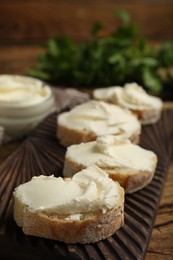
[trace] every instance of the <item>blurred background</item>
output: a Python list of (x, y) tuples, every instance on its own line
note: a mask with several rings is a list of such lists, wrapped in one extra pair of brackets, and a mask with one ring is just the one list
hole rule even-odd
[(107, 35), (114, 30), (120, 25), (121, 21), (116, 15), (116, 11), (120, 9), (126, 10), (129, 14), (133, 23), (136, 24), (141, 34), (147, 38), (147, 42), (157, 45), (166, 40), (173, 42), (173, 0), (135, 0), (127, 1), (123, 0), (119, 1), (111, 0), (64, 0), (29, 0), (25, 1), (19, 0), (0, 0), (0, 74), (8, 73), (9, 74), (24, 74), (27, 68), (35, 65), (39, 54), (44, 51), (43, 44), (52, 37), (57, 36), (70, 35), (75, 43), (80, 43), (91, 39), (91, 28), (96, 21), (100, 21), (105, 28), (101, 31), (102, 35)]

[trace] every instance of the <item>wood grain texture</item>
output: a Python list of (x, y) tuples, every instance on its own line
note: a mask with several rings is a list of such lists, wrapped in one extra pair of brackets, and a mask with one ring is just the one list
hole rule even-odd
[(173, 258), (173, 154), (167, 178), (165, 185), (164, 190), (160, 204), (157, 216), (152, 233), (152, 234), (148, 250), (146, 256), (146, 260), (155, 259), (161, 260), (163, 259), (172, 260)]
[(144, 0), (139, 1), (135, 0), (131, 1), (124, 1), (102, 0), (98, 1), (94, 0), (85, 1), (74, 0), (70, 1), (66, 0), (57, 1), (53, 0), (48, 1), (32, 0), (23, 1), (19, 0), (0, 1), (0, 44), (7, 44), (22, 43), (26, 44), (30, 43), (40, 43), (44, 41), (48, 38), (57, 35), (69, 34), (73, 37), (75, 41), (82, 41), (90, 38), (90, 32), (93, 22), (98, 21), (102, 22), (105, 27), (105, 33), (108, 33), (114, 29), (119, 25), (120, 21), (115, 14), (116, 10), (120, 9), (124, 9), (128, 11), (132, 18), (132, 21), (138, 24), (141, 33), (148, 37), (149, 40), (163, 40), (168, 39), (173, 40), (173, 32), (172, 28), (173, 20), (173, 2), (168, 0), (164, 1)]
[(43, 49), (42, 47), (36, 45), (30, 46), (25, 46), (27, 45), (22, 46), (18, 45), (19, 46), (0, 46), (0, 74), (22, 74), (20, 75), (26, 74), (27, 68), (32, 67), (36, 64), (37, 56), (42, 53)]

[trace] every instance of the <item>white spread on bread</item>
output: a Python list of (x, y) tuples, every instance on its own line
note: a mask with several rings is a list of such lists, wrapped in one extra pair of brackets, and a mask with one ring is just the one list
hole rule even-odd
[(70, 111), (62, 113), (58, 117), (58, 124), (65, 126), (71, 129), (75, 129), (81, 131), (86, 131), (97, 135), (112, 134), (125, 136), (129, 137), (133, 134), (139, 134), (141, 129), (140, 123), (136, 117), (129, 111), (123, 109), (115, 105), (111, 104), (101, 101), (92, 100), (77, 106)]
[(113, 86), (109, 87), (103, 88), (98, 88), (94, 89), (93, 94), (94, 98), (98, 100), (102, 100), (104, 101), (113, 103), (113, 98), (115, 91), (116, 93), (116, 88), (120, 87), (118, 86)]
[(116, 203), (118, 202), (120, 196), (118, 191), (119, 187), (119, 184), (111, 180), (105, 172), (104, 172), (96, 166), (92, 166), (79, 172), (71, 178), (66, 178), (64, 179), (60, 177), (56, 178), (57, 177), (51, 176), (47, 177), (42, 175), (38, 177), (33, 177), (28, 183), (22, 184), (16, 188), (14, 193), (15, 203), (20, 202), (31, 210), (35, 212), (43, 212), (47, 214), (47, 215), (56, 214), (60, 216), (65, 214), (66, 218), (76, 219), (80, 218), (82, 214), (96, 212), (100, 212), (105, 213), (109, 209), (116, 207)]
[(38, 104), (42, 102), (47, 99), (51, 95), (51, 91), (49, 86), (44, 85), (42, 81), (30, 77), (14, 75), (0, 75), (0, 104), (4, 106), (7, 105), (7, 106), (22, 107)]
[[(118, 168), (118, 172), (119, 171), (127, 173), (132, 174), (137, 171), (153, 171), (153, 167), (155, 167), (157, 162), (157, 157), (155, 153), (151, 151), (145, 149), (139, 146), (134, 144), (129, 140), (124, 139), (111, 135), (106, 136), (98, 137), (96, 141), (86, 143), (82, 143), (77, 145), (73, 145), (67, 148), (66, 158), (72, 162), (76, 163), (85, 167), (95, 164), (96, 165), (103, 169), (114, 169)], [(64, 167), (64, 174), (66, 177), (66, 172)]]
[(125, 108), (127, 108), (133, 110), (144, 110), (159, 109), (159, 111), (162, 107), (162, 102), (160, 98), (149, 95), (143, 88), (136, 83), (128, 83), (123, 86), (125, 87), (116, 86), (107, 88), (99, 89), (94, 90), (93, 94), (96, 99), (108, 101), (119, 105)]

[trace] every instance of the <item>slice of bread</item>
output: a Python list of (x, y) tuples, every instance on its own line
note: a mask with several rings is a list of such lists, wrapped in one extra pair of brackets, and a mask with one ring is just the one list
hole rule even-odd
[(63, 241), (67, 243), (94, 243), (110, 236), (124, 224), (124, 190), (118, 183), (113, 181), (99, 168), (95, 166), (91, 166), (80, 172), (71, 178), (56, 178), (52, 176), (47, 177), (45, 176), (33, 177), (32, 180), (17, 187), (14, 192), (14, 218), (18, 226), (22, 227), (23, 231), (26, 235), (30, 235), (42, 237), (55, 240)]
[(140, 146), (133, 144), (128, 140), (118, 140), (116, 136), (110, 135), (100, 137), (95, 141), (69, 146), (66, 153), (65, 157), (65, 161), (63, 175), (68, 177), (72, 176), (77, 172), (89, 166), (94, 164), (98, 166), (106, 172), (113, 180), (118, 181), (123, 188), (124, 188), (126, 193), (131, 193), (141, 189), (147, 185), (152, 180), (155, 170), (157, 162), (157, 157), (155, 153), (142, 148)]
[(57, 121), (57, 136), (60, 140), (61, 144), (68, 146), (74, 144), (78, 144), (82, 142), (88, 142), (94, 140), (99, 136), (110, 134), (113, 134), (117, 136), (124, 136), (130, 139), (133, 143), (138, 143), (139, 141), (141, 130), (141, 125), (136, 116), (135, 116), (129, 111), (121, 108), (115, 105), (109, 104), (105, 102), (91, 100), (75, 107), (71, 111), (62, 113), (58, 116)]
[(143, 125), (155, 123), (159, 120), (161, 115), (163, 103), (160, 98), (149, 95), (142, 87), (135, 83), (128, 83), (130, 84), (125, 84), (124, 87), (117, 86), (113, 87), (104, 88), (96, 89), (93, 92), (93, 97), (98, 100), (103, 100), (103, 101), (118, 105), (123, 108), (131, 110), (139, 119)]

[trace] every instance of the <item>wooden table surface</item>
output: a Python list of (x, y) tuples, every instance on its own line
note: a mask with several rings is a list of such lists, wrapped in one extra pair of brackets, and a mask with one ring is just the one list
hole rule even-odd
[[(146, 257), (147, 260), (154, 259), (157, 257), (157, 260), (164, 259), (173, 260), (173, 154), (168, 171), (167, 180), (166, 180), (164, 189), (160, 203), (160, 205), (157, 216), (155, 222)], [(17, 74), (23, 74), (25, 69), (26, 68), (33, 65), (36, 61), (37, 54), (41, 52), (42, 48), (38, 47), (32, 48), (25, 47), (19, 46), (21, 47), (0, 47), (0, 54), (1, 58), (0, 63), (0, 73)], [(16, 141), (0, 146), (0, 164), (19, 146), (21, 142), (17, 141)], [(173, 109), (173, 103), (167, 102), (164, 106)]]
[(169, 168), (168, 173), (163, 192), (159, 208), (155, 222), (153, 230), (148, 249), (146, 256), (146, 260), (155, 259), (159, 260), (163, 259), (168, 260), (172, 260), (173, 258), (173, 155), (172, 157)]
[[(173, 154), (172, 152), (172, 156), (168, 170), (167, 178), (165, 184), (158, 211), (150, 241), (148, 249), (146, 256), (146, 259), (148, 260), (157, 258), (157, 260), (164, 259), (172, 260), (173, 258)], [(164, 106), (167, 108), (173, 109), (173, 103), (169, 102), (166, 102)]]

